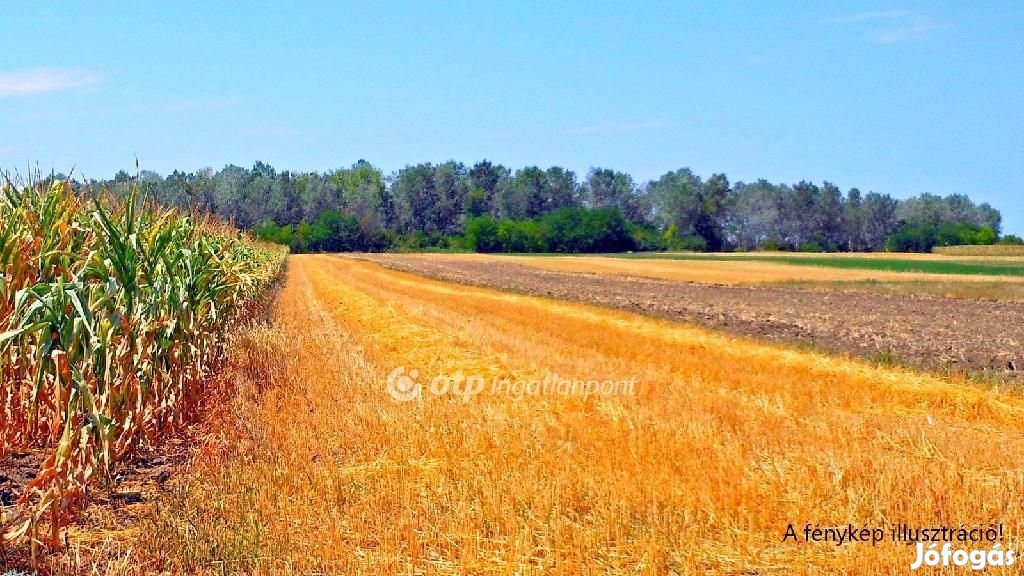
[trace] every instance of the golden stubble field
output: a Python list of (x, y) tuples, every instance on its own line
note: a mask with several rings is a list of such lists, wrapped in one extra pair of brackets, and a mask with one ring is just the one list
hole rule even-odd
[[(235, 343), (231, 373), (238, 391), (184, 479), (166, 494), (136, 531), (132, 563), (110, 564), (107, 571), (192, 573), (483, 574), (904, 574), (915, 557), (912, 546), (892, 545), (783, 543), (787, 524), (909, 526), (1004, 524), (1005, 547), (1019, 543), (1024, 470), (1018, 459), (1024, 445), (1024, 400), (1011, 393), (736, 339), (701, 329), (599, 308), (434, 281), (337, 256), (294, 256), (269, 325), (245, 334)], [(397, 366), (427, 374), (461, 372), (526, 380), (551, 372), (570, 378), (638, 378), (635, 395), (608, 397), (523, 397), (483, 392), (464, 401), (452, 395), (400, 402), (385, 393), (387, 376)]]

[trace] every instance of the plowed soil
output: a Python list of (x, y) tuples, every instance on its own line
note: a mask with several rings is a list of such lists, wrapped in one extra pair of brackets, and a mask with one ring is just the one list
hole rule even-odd
[(876, 360), (898, 360), (911, 365), (934, 370), (992, 374), (1017, 381), (1024, 366), (1024, 304), (916, 296), (892, 296), (855, 292), (814, 290), (774, 286), (730, 286), (594, 274), (557, 272), (513, 263), (475, 260), (436, 255), (367, 254), (358, 256), (391, 268), (437, 279), (604, 306), (702, 325), (762, 340), (804, 344), (831, 352)]

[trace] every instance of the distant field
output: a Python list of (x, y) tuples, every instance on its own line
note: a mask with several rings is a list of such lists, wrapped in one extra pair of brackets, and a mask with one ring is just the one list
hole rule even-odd
[(681, 251), (667, 251), (665, 252), (643, 252), (618, 254), (625, 257), (650, 256), (677, 256), (704, 257), (724, 259), (784, 259), (793, 258), (810, 259), (826, 257), (833, 258), (888, 260), (945, 261), (986, 262), (1009, 264), (1016, 262), (1024, 265), (1024, 255), (987, 253), (967, 254), (944, 253), (892, 252), (832, 252), (828, 253), (814, 252), (770, 251), (738, 252), (703, 252)]
[[(575, 301), (687, 322), (765, 340), (791, 342), (871, 360), (895, 360), (944, 372), (968, 372), (1015, 378), (1024, 364), (1024, 309), (1018, 303), (1024, 282), (905, 281), (901, 282), (783, 282), (768, 284), (712, 284), (705, 282), (683, 282), (629, 274), (579, 273), (535, 265), (565, 261), (540, 257), (523, 263), (523, 259), (442, 255), (376, 254), (359, 256), (390, 268), (451, 282), (512, 291), (516, 293)], [(638, 267), (660, 265), (690, 265), (679, 261), (605, 259)], [(788, 266), (795, 271), (820, 270), (843, 273), (848, 271), (823, 268)], [(909, 297), (906, 296), (965, 296), (961, 300)], [(742, 261), (728, 264), (751, 266), (762, 264)], [(934, 275), (942, 279), (979, 277)], [(585, 264), (593, 265), (592, 258), (577, 258)]]
[(744, 261), (759, 262), (770, 258), (771, 262), (802, 266), (815, 266), (856, 270), (872, 270), (908, 273), (997, 276), (1024, 276), (1024, 261), (958, 260), (893, 257), (884, 258), (829, 254), (804, 256), (798, 255), (765, 256), (755, 255), (734, 255), (726, 256), (714, 254), (707, 255), (672, 253), (635, 253), (619, 255), (615, 257), (637, 259), (661, 259), (707, 261)]
[(995, 256), (999, 257), (1014, 256), (1024, 256), (1024, 246), (1014, 245), (968, 245), (962, 246), (936, 247), (934, 250), (936, 254), (962, 256)]
[(736, 285), (799, 282), (839, 283), (846, 282), (940, 282), (969, 285), (977, 283), (1019, 283), (1024, 281), (1024, 262), (995, 263), (912, 257), (904, 259), (868, 257), (861, 258), (839, 255), (834, 257), (726, 255), (705, 255), (665, 253), (654, 255), (607, 255), (595, 256), (535, 255), (489, 255), (479, 254), (453, 255), (449, 257), (475, 261), (509, 261), (542, 269), (567, 272), (644, 277), (678, 281)]

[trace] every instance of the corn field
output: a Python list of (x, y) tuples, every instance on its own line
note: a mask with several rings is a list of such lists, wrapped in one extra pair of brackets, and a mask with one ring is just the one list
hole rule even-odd
[(261, 293), (275, 280), (282, 266), (284, 251), (255, 244), (230, 227), (140, 203), (135, 192), (122, 199), (78, 195), (66, 181), (54, 181), (18, 188), (8, 180), (0, 195), (0, 456), (0, 463), (14, 453), (36, 450), (46, 454), (39, 471), (12, 506), (2, 510), (0, 546), (28, 538), (34, 557), (41, 546), (57, 543), (60, 530), (83, 505), (89, 484), (109, 481), (114, 465), (187, 422), (195, 413), (206, 377), (222, 355), (227, 327), (250, 314)]

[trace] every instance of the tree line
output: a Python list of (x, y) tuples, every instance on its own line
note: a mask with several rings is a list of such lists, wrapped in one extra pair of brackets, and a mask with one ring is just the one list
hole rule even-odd
[[(295, 252), (324, 251), (449, 248), (501, 252), (582, 252), (635, 250), (674, 250), (927, 251), (937, 245), (1019, 242), (1019, 237), (1000, 237), (1001, 215), (997, 209), (959, 194), (942, 197), (927, 193), (901, 201), (887, 194), (850, 189), (844, 193), (833, 183), (776, 184), (763, 180), (731, 183), (723, 173), (704, 179), (685, 167), (640, 184), (627, 173), (594, 167), (581, 179), (567, 168), (530, 166), (514, 170), (485, 160), (469, 166), (459, 162), (421, 163), (387, 174), (362, 159), (350, 167), (321, 173), (281, 171), (259, 161), (251, 169), (230, 165), (218, 171), (174, 172), (165, 177), (145, 170), (136, 177), (141, 191), (163, 204), (210, 212), (268, 240), (288, 244)], [(111, 181), (99, 182), (117, 193), (135, 184), (136, 178), (121, 170)]]

